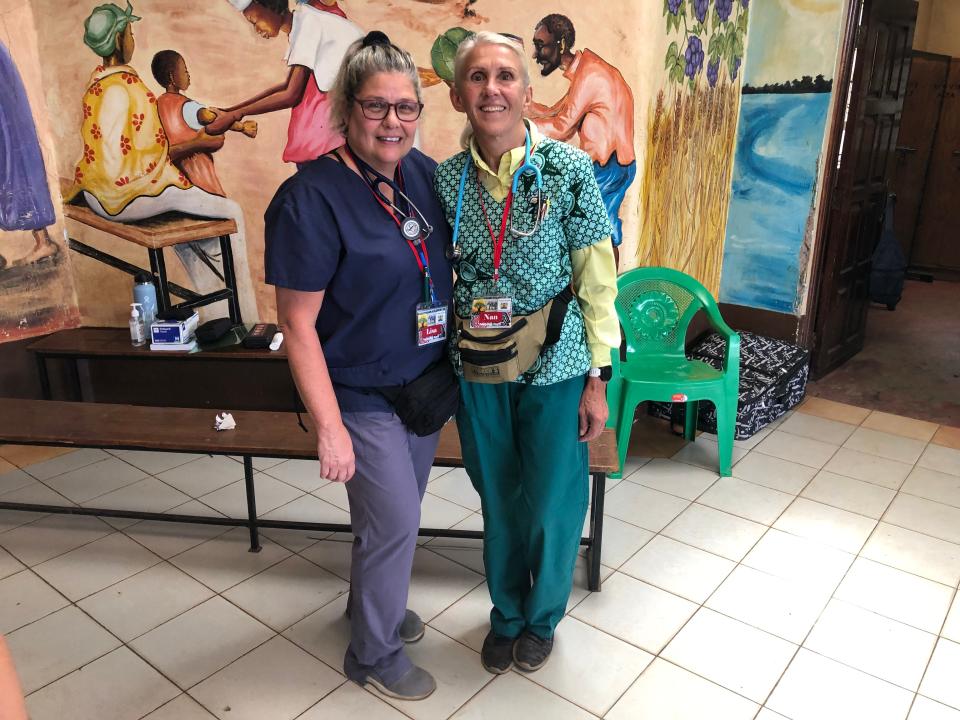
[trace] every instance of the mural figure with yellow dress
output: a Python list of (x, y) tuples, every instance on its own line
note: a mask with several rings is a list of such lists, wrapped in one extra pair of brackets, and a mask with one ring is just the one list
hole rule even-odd
[[(102, 64), (94, 70), (83, 98), (83, 119), (81, 127), (84, 154), (76, 164), (73, 188), (65, 194), (66, 202), (80, 195), (93, 212), (105, 218), (121, 222), (134, 222), (172, 211), (204, 217), (233, 219), (239, 230), (230, 237), (243, 316), (249, 319), (258, 317), (246, 257), (243, 214), (238, 203), (194, 185), (176, 165), (158, 112), (157, 97), (150, 91), (130, 64), (135, 48), (132, 23), (139, 20), (128, 1), (126, 11), (113, 3), (97, 6), (85, 22), (84, 43), (102, 59)], [(211, 268), (221, 268), (218, 239), (212, 238), (173, 246), (197, 291), (206, 294), (222, 286)]]

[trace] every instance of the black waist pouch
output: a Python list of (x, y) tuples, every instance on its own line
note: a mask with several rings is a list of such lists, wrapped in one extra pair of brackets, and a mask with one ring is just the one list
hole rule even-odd
[(396, 414), (409, 430), (420, 437), (428, 436), (440, 430), (447, 421), (457, 413), (460, 401), (459, 381), (449, 361), (443, 358), (426, 369), (420, 376), (403, 386), (383, 387), (377, 389), (392, 405)]

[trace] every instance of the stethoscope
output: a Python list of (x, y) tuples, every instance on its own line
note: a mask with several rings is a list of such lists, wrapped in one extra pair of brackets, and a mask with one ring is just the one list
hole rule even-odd
[[(418, 244), (427, 240), (434, 230), (420, 210), (404, 192), (400, 184), (380, 173), (365, 162), (346, 143), (345, 148), (353, 161), (361, 171), (368, 185), (378, 199), (395, 212), (400, 219), (399, 225), (402, 236), (409, 242)], [(384, 184), (394, 192), (394, 199), (399, 196), (408, 207), (408, 211), (404, 212), (379, 188)]]
[[(534, 213), (535, 220), (532, 228), (528, 232), (515, 227), (511, 211), (509, 221), (509, 232), (515, 237), (529, 237), (533, 235), (539, 230), (544, 213), (543, 194), (543, 181), (541, 171), (531, 160), (531, 139), (529, 131), (525, 132), (524, 161), (514, 174), (510, 194), (515, 196), (519, 180), (522, 175), (533, 172), (535, 178), (536, 194), (530, 198), (530, 202), (536, 209)], [(459, 232), (466, 182), (469, 171), (474, 165), (470, 151), (462, 171), (459, 184), (454, 226), (451, 244), (445, 251), (447, 259), (453, 262), (461, 260), (461, 252), (458, 244)]]
[[(400, 184), (404, 181), (399, 163), (396, 170), (399, 183), (383, 175), (364, 161), (350, 148), (349, 144), (345, 144), (345, 148), (359, 170), (368, 187), (375, 197), (393, 218), (400, 230), (402, 237), (406, 240), (416, 259), (418, 266), (423, 274), (424, 294), (424, 302), (437, 303), (438, 299), (429, 265), (429, 259), (426, 242), (434, 230), (420, 210), (404, 192)], [(379, 188), (384, 183), (394, 192), (394, 198), (400, 197), (409, 209), (405, 212)]]

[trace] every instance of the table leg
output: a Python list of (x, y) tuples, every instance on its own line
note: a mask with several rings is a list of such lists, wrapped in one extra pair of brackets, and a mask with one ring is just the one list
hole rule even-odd
[(79, 372), (79, 366), (80, 358), (76, 357), (73, 357), (68, 360), (68, 366), (71, 384), (76, 401), (81, 402), (83, 401), (82, 387)]
[(52, 399), (46, 357), (41, 353), (37, 351), (36, 358), (40, 387), (43, 399), (48, 400)]
[(260, 552), (261, 546), (259, 541), (253, 472), (252, 457), (244, 454), (243, 459), (248, 516), (248, 523), (251, 545), (250, 552)]
[(167, 281), (164, 257), (162, 248), (149, 248), (148, 251), (150, 262), (151, 271), (154, 277), (154, 281), (157, 287), (157, 296), (158, 312), (164, 312), (170, 309), (169, 289)]
[(229, 235), (222, 235), (219, 237), (221, 249), (221, 256), (224, 278), (225, 287), (230, 290), (232, 294), (228, 301), (229, 313), (233, 325), (238, 325), (242, 323), (238, 291), (232, 253), (231, 243)]
[(605, 489), (606, 474), (602, 472), (592, 473), (593, 487), (593, 496), (590, 509), (590, 537), (591, 541), (587, 552), (588, 568), (588, 590), (595, 592), (600, 591), (600, 578)]

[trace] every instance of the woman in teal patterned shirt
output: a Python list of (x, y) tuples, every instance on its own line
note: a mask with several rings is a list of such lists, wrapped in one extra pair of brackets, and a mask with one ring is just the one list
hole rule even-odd
[[(610, 352), (621, 340), (614, 309), (616, 276), (609, 221), (587, 154), (571, 146), (545, 137), (522, 114), (532, 95), (522, 46), (507, 37), (483, 31), (467, 38), (457, 51), (451, 99), (455, 109), (466, 114), (469, 124), (463, 136), (463, 151), (439, 165), (434, 182), (450, 224), (457, 225), (455, 311), (460, 318), (469, 318), (477, 299), (507, 301), (517, 317), (537, 311), (572, 284), (576, 296), (569, 304), (559, 338), (521, 376), (499, 385), (461, 381), (462, 405), (457, 417), (465, 467), (482, 500), (485, 531), (484, 560), (492, 603), (491, 624), (481, 655), (484, 668), (499, 675), (514, 665), (527, 672), (540, 668), (550, 655), (555, 628), (565, 612), (588, 501), (588, 441), (600, 435), (607, 418), (604, 380), (609, 378)], [(542, 196), (533, 172), (521, 172), (515, 194), (510, 191), (514, 176), (527, 159), (540, 170)]]

